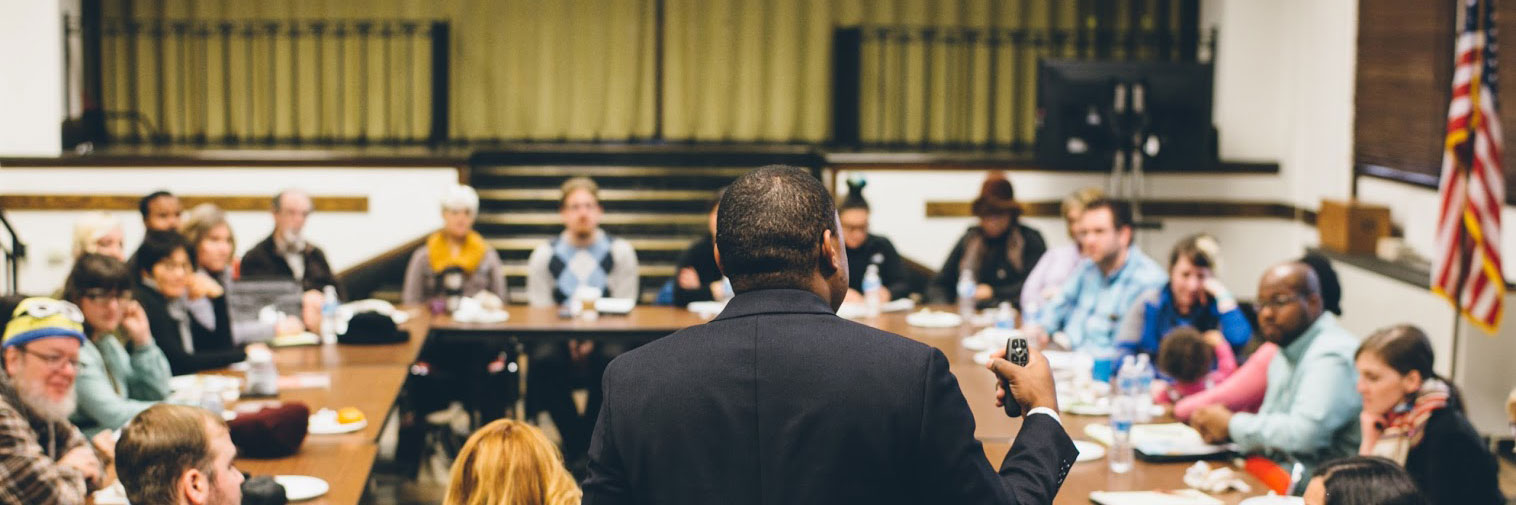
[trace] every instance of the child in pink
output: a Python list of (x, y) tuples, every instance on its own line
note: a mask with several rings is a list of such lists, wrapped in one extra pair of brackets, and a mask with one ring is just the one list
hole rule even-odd
[(1159, 370), (1175, 380), (1172, 385), (1157, 381), (1153, 390), (1155, 404), (1174, 404), (1174, 417), (1185, 422), (1195, 410), (1205, 405), (1220, 404), (1235, 412), (1254, 412), (1260, 406), (1266, 390), (1268, 364), (1278, 350), (1278, 346), (1270, 343), (1262, 345), (1246, 363), (1238, 367), (1231, 346), (1219, 335), (1203, 335), (1191, 327), (1179, 327), (1163, 337), (1156, 362)]

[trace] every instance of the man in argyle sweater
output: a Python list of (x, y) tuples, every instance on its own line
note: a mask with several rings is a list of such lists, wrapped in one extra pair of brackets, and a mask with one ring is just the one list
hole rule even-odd
[[(598, 226), (604, 210), (598, 199), (598, 186), (589, 178), (577, 177), (563, 183), (559, 210), (566, 229), (558, 237), (537, 247), (528, 259), (527, 290), (530, 304), (535, 307), (560, 306), (582, 288), (597, 288), (606, 297), (636, 299), (639, 291), (638, 263), (635, 251), (627, 241), (607, 234)], [(584, 460), (601, 401), (601, 376), (608, 362), (627, 348), (621, 343), (571, 340), (565, 343), (537, 343), (528, 348), (531, 358), (528, 371), (527, 413), (534, 416), (543, 410), (548, 411), (562, 437), (565, 460), (573, 468)], [(582, 414), (573, 400), (574, 389), (588, 389), (588, 398)]]

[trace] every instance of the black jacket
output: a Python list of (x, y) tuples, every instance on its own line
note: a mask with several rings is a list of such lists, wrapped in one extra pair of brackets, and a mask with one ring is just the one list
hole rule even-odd
[(680, 331), (620, 356), (604, 372), (604, 402), (591, 443), (589, 473), (583, 487), (585, 504), (758, 504), (1051, 503), (1077, 453), (1065, 430), (1048, 415), (1029, 415), (997, 476), (976, 439), (974, 418), (943, 353), (919, 342), (839, 318), (816, 294), (797, 290), (763, 290), (738, 295), (714, 321)]
[(1481, 505), (1506, 503), (1499, 488), (1496, 461), (1470, 423), (1451, 401), (1446, 407), (1435, 411), (1427, 421), (1423, 440), (1408, 452), (1405, 468), (1432, 505)]
[[(1018, 223), (1012, 231), (1020, 234), (1024, 242), (1021, 255), (1021, 268), (1017, 269), (1007, 258), (1005, 239), (985, 241), (985, 248), (978, 268), (974, 272), (977, 283), (990, 285), (995, 294), (989, 299), (980, 301), (977, 305), (982, 308), (995, 306), (1004, 301), (1009, 301), (1019, 309), (1021, 288), (1033, 268), (1048, 248), (1040, 233), (1034, 229)], [(969, 241), (980, 235), (979, 226), (973, 226), (961, 237), (933, 281), (930, 300), (940, 303), (952, 303), (957, 301), (956, 286), (961, 271), (960, 265)]]
[[(712, 301), (714, 297), (709, 287), (711, 283), (722, 280), (723, 275), (714, 258), (713, 239), (708, 235), (704, 235), (689, 246), (679, 258), (674, 279), (674, 305), (682, 307), (692, 302), (703, 301)], [(678, 285), (678, 272), (686, 267), (693, 268), (699, 277), (701, 286), (696, 289), (687, 290)]]
[[(241, 260), (238, 272), (241, 278), (294, 278), (294, 273), (285, 258), (277, 252), (273, 236), (271, 235), (247, 251)], [(301, 281), (303, 291), (322, 291), (326, 285), (336, 286), (339, 298), (346, 299), (345, 291), (329, 265), (322, 250), (318, 247), (307, 244), (304, 255), (305, 263), (304, 277)]]
[(877, 263), (882, 284), (891, 294), (892, 299), (906, 298), (910, 293), (910, 284), (904, 262), (890, 240), (881, 236), (870, 234), (858, 249), (846, 248), (846, 254), (849, 265), (849, 288), (862, 292), (862, 284), (868, 265)]
[(223, 322), (218, 314), (218, 331), (213, 331), (202, 327), (187, 312), (183, 316), (189, 330), (194, 350), (190, 351), (184, 344), (180, 321), (170, 313), (168, 300), (157, 290), (138, 283), (134, 288), (134, 296), (143, 307), (154, 340), (169, 362), (173, 375), (189, 374), (205, 370), (220, 368), (246, 359), (245, 352), (232, 341), (228, 323)]

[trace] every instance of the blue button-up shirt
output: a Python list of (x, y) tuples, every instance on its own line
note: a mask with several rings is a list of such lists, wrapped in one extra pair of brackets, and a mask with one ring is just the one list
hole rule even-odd
[(1128, 250), (1126, 262), (1110, 275), (1104, 275), (1090, 259), (1082, 259), (1060, 291), (1046, 307), (1037, 314), (1037, 323), (1049, 333), (1062, 331), (1069, 337), (1075, 351), (1086, 352), (1112, 352), (1115, 348), (1115, 334), (1132, 306), (1144, 292), (1162, 287), (1167, 281), (1166, 273), (1160, 266), (1133, 245)]
[(1231, 437), (1243, 452), (1264, 453), (1287, 468), (1293, 460), (1305, 465), (1305, 475), (1310, 475), (1316, 465), (1322, 462), (1355, 454), (1359, 445), (1358, 415), (1361, 410), (1361, 398), (1355, 388), (1354, 356), (1360, 340), (1340, 326), (1332, 314), (1324, 313), (1295, 341), (1282, 349), (1269, 365), (1265, 398), (1257, 414), (1239, 413), (1232, 417), (1228, 426)]

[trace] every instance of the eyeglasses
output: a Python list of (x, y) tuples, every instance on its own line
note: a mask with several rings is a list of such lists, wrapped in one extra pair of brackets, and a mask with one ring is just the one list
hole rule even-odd
[(46, 299), (48, 300), (35, 299), (26, 304), (25, 314), (37, 319), (41, 319), (61, 314), (68, 319), (76, 323), (82, 324), (84, 320), (83, 314), (77, 306), (67, 301)]
[(76, 370), (80, 367), (80, 360), (76, 358), (71, 359), (61, 354), (42, 354), (23, 347), (22, 346), (21, 351), (39, 359), (49, 368), (57, 370), (63, 369), (65, 364), (71, 365)]
[(1265, 300), (1261, 298), (1258, 303), (1258, 309), (1261, 310), (1266, 308), (1273, 309), (1281, 309), (1288, 305), (1296, 302), (1302, 298), (1298, 293), (1293, 295), (1284, 295)]

